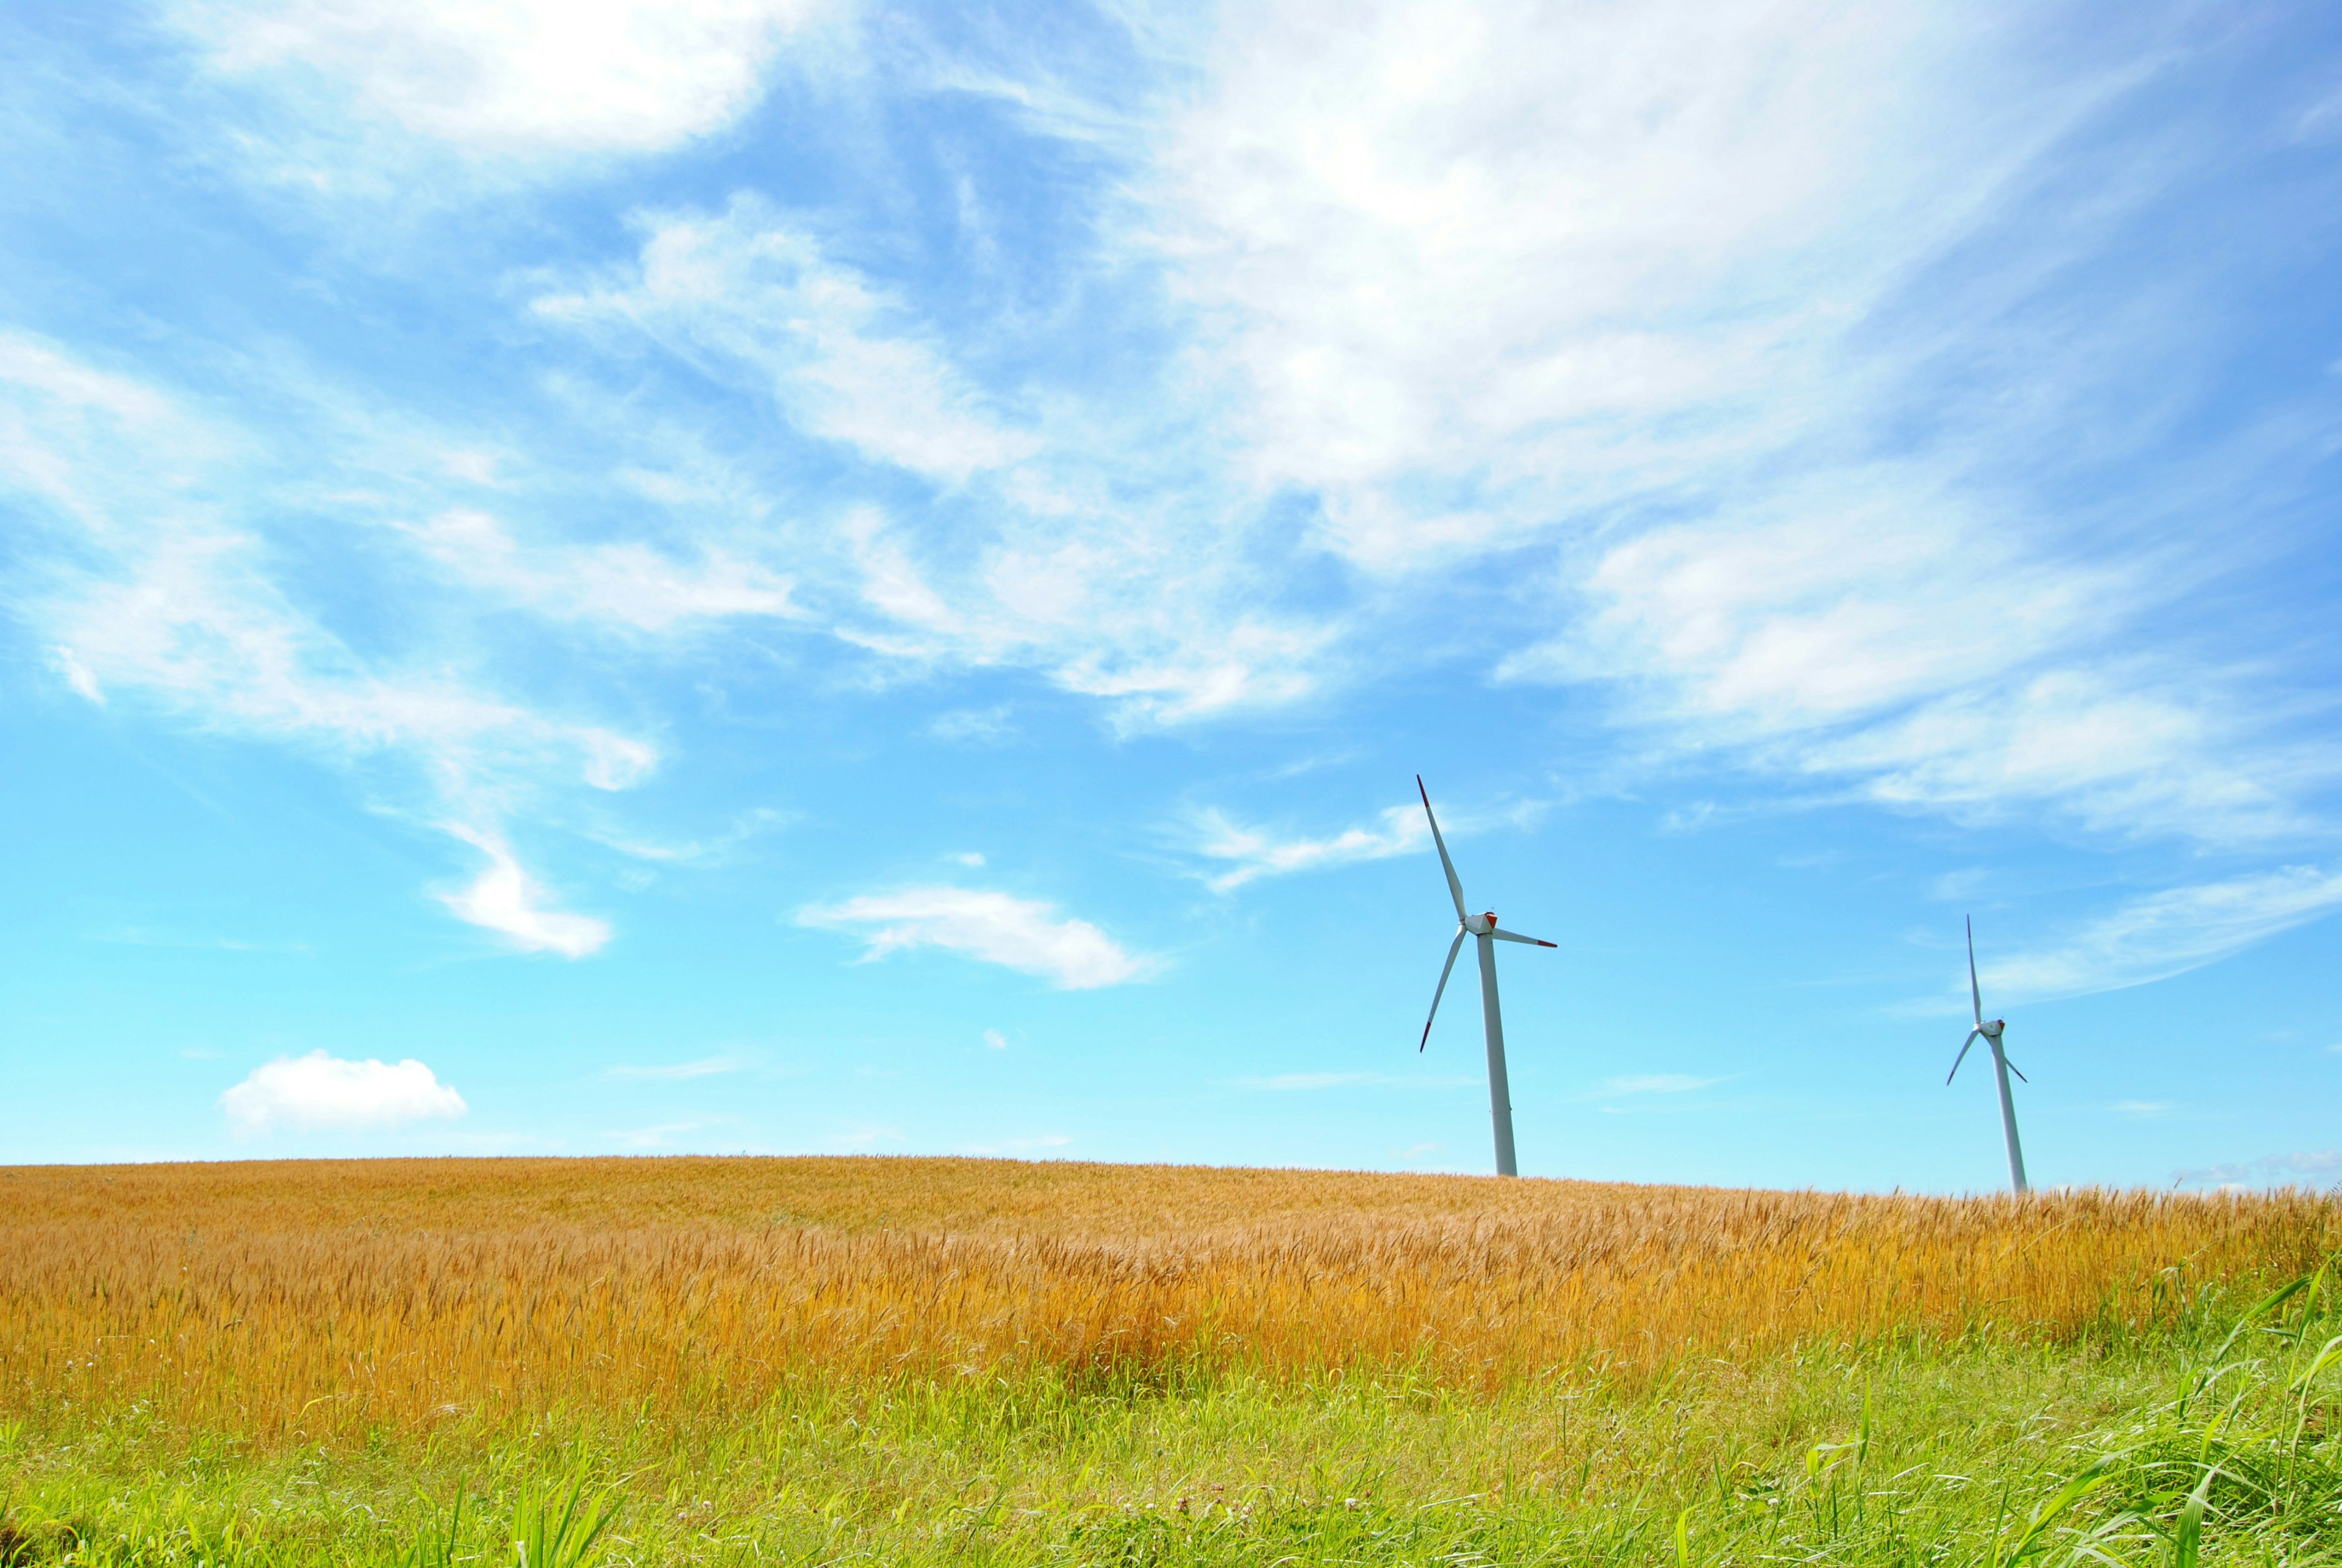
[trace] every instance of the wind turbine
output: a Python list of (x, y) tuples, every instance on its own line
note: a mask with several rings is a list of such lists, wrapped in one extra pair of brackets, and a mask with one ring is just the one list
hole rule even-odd
[(2004, 1020), (1986, 1020), (1983, 1016), (1974, 954), (1972, 917), (1967, 918), (1967, 943), (1975, 1024), (1962, 1046), (1946, 1083), (1949, 1084), (1976, 1040), (1981, 1036), (1988, 1044), (1995, 1064), (2000, 1109), (2013, 1191), (2021, 1197), (2028, 1190), (2008, 1079), (2009, 1073), (2016, 1071), (2020, 1081), (2030, 1082), (2007, 1061), (2003, 1047)]
[(1447, 954), (1417, 1051), (1424, 1049), (1444, 991), (1466, 935), (1476, 937), (1496, 1166), (1500, 1176), (1517, 1176), (1517, 1172), (1493, 943), (1499, 940), (1553, 949), (1558, 944), (1498, 929), (1496, 912), (1468, 914), (1460, 881), (1446, 850), (1420, 775), (1418, 787), (1455, 905), (1460, 926)]

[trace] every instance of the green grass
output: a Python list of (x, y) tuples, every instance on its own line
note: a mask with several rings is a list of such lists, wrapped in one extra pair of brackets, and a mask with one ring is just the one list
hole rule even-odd
[(101, 1564), (509, 1564), (826, 1563), (999, 1564), (1628, 1563), (2157, 1564), (2342, 1563), (2342, 1438), (2332, 1424), (2342, 1369), (2342, 1316), (2323, 1277), (2253, 1311), (2083, 1345), (1916, 1344), (1683, 1368), (1656, 1382), (1564, 1374), (1482, 1395), (1401, 1377), (1275, 1386), (1228, 1374), (1121, 1390), (1050, 1382), (806, 1383), (721, 1422), (683, 1426), (546, 1418), (529, 1433), (441, 1430), (331, 1451), (250, 1452), (230, 1433), (164, 1430), (137, 1409), (81, 1412), (52, 1432), (0, 1424), (1, 1561)]

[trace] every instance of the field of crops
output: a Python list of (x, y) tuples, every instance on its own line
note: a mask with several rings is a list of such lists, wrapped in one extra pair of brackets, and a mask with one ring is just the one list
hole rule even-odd
[[(1861, 1541), (1904, 1541), (1926, 1519), (1952, 1542), (1997, 1541), (1977, 1489), (2057, 1481), (2072, 1433), (2189, 1418), (2167, 1396), (2233, 1316), (2342, 1245), (2342, 1211), (2328, 1197), (2076, 1193), (1960, 1200), (1369, 1175), (956, 1160), (442, 1161), (19, 1169), (0, 1173), (0, 1485), (15, 1502), (0, 1556), (135, 1562), (356, 1561), (410, 1549), (458, 1492), (491, 1503), (456, 1532), (462, 1556), (509, 1562), (513, 1522), (565, 1481), (623, 1507), (596, 1547), (621, 1561), (1299, 1561), (1642, 1560), (1782, 1526), (1799, 1487), (1847, 1486)], [(2327, 1463), (2317, 1367), (2295, 1397), (2292, 1460)], [(2323, 1290), (2299, 1292), (2241, 1344), (2292, 1322), (2289, 1355), (2324, 1322)], [(2263, 1357), (2227, 1380), (2257, 1421), (2288, 1398)], [(1931, 1455), (1895, 1486), (1852, 1482), (1905, 1449)], [(2142, 1542), (2169, 1529), (2148, 1506), (2127, 1529)], [(2069, 1503), (2065, 1533), (2116, 1515)], [(2342, 1545), (2312, 1530), (2286, 1560)]]

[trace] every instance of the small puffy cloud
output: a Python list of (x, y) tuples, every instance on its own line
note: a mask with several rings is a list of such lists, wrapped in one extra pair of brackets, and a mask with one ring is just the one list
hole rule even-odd
[(218, 1097), (221, 1108), (245, 1130), (384, 1128), (427, 1119), (452, 1119), (465, 1114), (466, 1104), (454, 1088), (440, 1082), (428, 1065), (411, 1057), (392, 1064), (378, 1060), (344, 1061), (320, 1049), (300, 1057), (281, 1057), (260, 1067)]
[(832, 929), (867, 927), (866, 960), (895, 951), (933, 946), (1046, 978), (1063, 990), (1100, 988), (1140, 979), (1154, 967), (1152, 960), (1127, 953), (1096, 926), (1080, 919), (1060, 918), (1053, 905), (1001, 893), (947, 886), (927, 886), (855, 898), (835, 905), (807, 907), (797, 915), (800, 924)]
[(525, 952), (550, 951), (573, 959), (591, 954), (606, 944), (612, 930), (605, 920), (545, 908), (543, 892), (502, 843), (459, 829), (454, 831), (487, 854), (489, 864), (472, 884), (458, 893), (442, 895), (441, 900), (459, 919), (501, 934)]
[(983, 1042), (987, 1048), (995, 1050), (1005, 1050), (1008, 1043), (1006, 1037), (996, 1029), (986, 1029), (982, 1034)]

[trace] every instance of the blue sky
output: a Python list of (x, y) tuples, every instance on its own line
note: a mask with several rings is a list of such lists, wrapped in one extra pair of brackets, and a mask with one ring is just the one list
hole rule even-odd
[(2327, 5), (901, 5), (839, 0), (380, 5), (162, 3), (10, 8), (0, 216), (0, 1161), (341, 1154), (862, 1151), (1483, 1171), (1493, 1164), (1470, 993), (1414, 1048), (1453, 920), (1412, 791), (1426, 776), (1474, 904), (1561, 946), (1502, 955), (1523, 1172), (1619, 1179), (1971, 1191), (2003, 1179), (1989, 1074), (1942, 1081), (1967, 1024), (1961, 920), (1974, 914), (1988, 1012), (2005, 1014), (2037, 1183), (2331, 1183), (2342, 1175), (2342, 16)]

